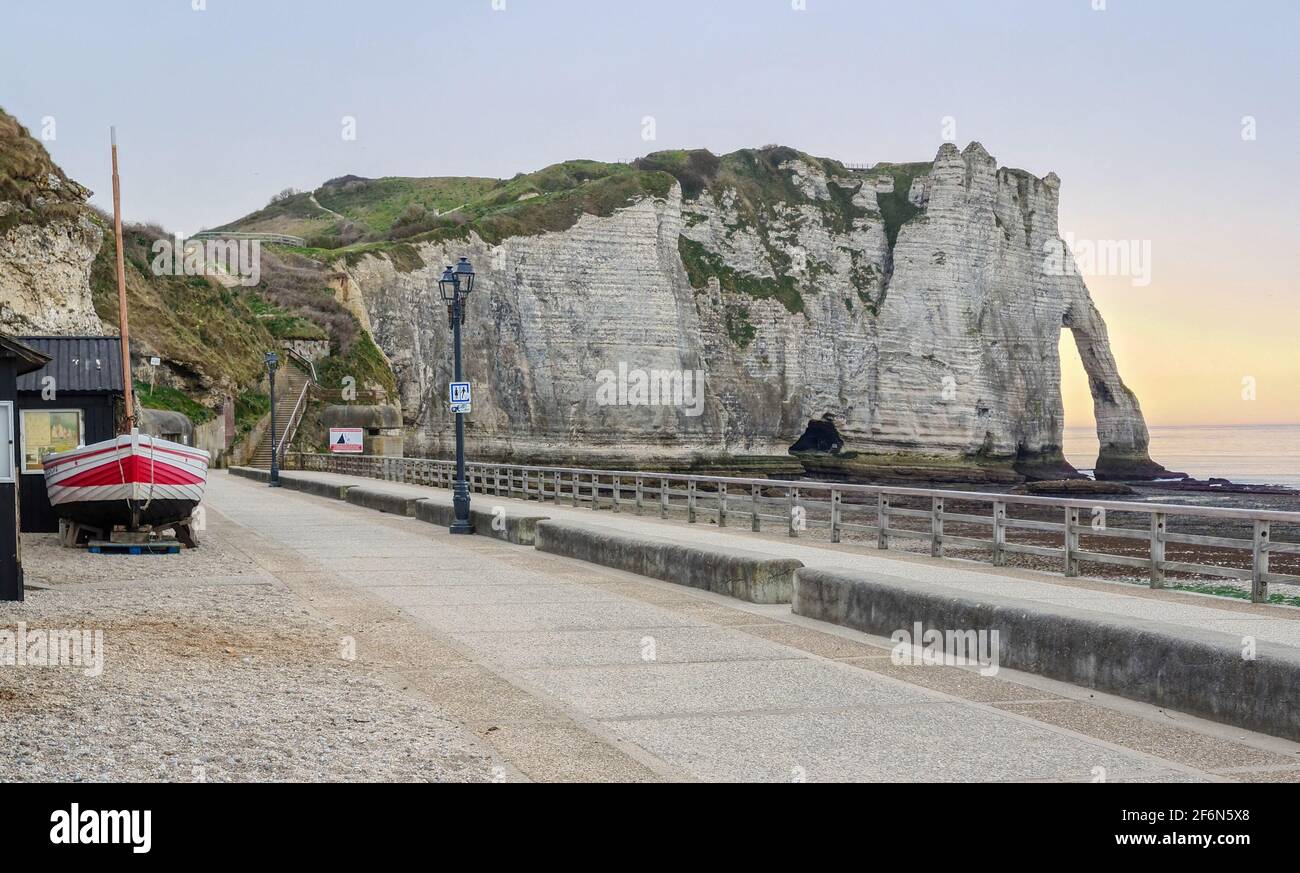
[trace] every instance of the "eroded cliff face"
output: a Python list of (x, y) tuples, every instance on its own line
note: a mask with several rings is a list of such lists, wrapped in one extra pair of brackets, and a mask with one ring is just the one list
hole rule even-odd
[(95, 310), (90, 285), (91, 265), (101, 246), (103, 232), (82, 206), (90, 192), (67, 177), (50, 159), (48, 153), (15, 119), (0, 110), (0, 330), (15, 334), (102, 334), (101, 324)]
[(94, 307), (89, 284), (90, 267), (101, 244), (102, 230), (86, 215), (35, 224), (19, 224), (0, 234), (0, 330), (20, 335), (63, 334), (100, 335), (103, 329)]
[[(1050, 269), (1045, 246), (1057, 240), (1058, 179), (999, 167), (978, 143), (963, 151), (946, 144), (931, 164), (879, 165), (864, 173), (782, 149), (743, 153), (730, 164), (688, 177), (664, 198), (647, 197), (603, 217), (584, 215), (569, 230), (508, 238), (493, 246), (472, 233), (467, 240), (422, 243), (414, 262), (378, 254), (336, 265), (396, 374), (413, 454), (449, 452), (454, 425), (444, 403), (451, 374), (450, 331), (436, 285), (443, 266), (468, 255), (479, 274), (465, 323), (466, 374), (475, 384), (474, 411), (467, 421), (470, 449), (481, 458), (679, 460), (697, 456), (784, 455), (814, 421), (831, 424), (837, 458), (922, 457), (975, 466), (1015, 468), (1035, 476), (1069, 471), (1060, 453), (1063, 417), (1057, 345), (1062, 328), (1073, 329), (1093, 390), (1102, 449), (1098, 475), (1157, 475), (1162, 469), (1147, 457), (1147, 431), (1136, 399), (1119, 377), (1102, 320), (1077, 273)], [(638, 372), (703, 376), (702, 400), (661, 406), (637, 393)]]

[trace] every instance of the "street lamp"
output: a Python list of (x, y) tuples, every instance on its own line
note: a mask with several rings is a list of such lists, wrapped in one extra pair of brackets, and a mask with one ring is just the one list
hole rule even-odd
[(276, 417), (275, 378), (278, 361), (278, 357), (274, 351), (268, 351), (265, 355), (265, 362), (269, 373), (270, 391), (270, 437), (271, 457), (270, 476), (268, 484), (271, 487), (280, 487), (281, 483), (279, 477), (276, 435)]
[[(448, 265), (438, 284), (442, 299), (447, 306), (449, 321), (453, 336), (454, 358), (454, 369), (453, 382), (462, 383), (461, 327), (464, 321), (466, 299), (473, 289), (475, 274), (467, 258), (462, 256), (455, 268)], [(453, 489), (453, 502), (454, 516), (450, 529), (451, 534), (470, 534), (474, 532), (469, 517), (470, 499), (466, 481), (464, 451), (464, 412), (456, 411), (455, 417), (456, 461), (456, 477)]]

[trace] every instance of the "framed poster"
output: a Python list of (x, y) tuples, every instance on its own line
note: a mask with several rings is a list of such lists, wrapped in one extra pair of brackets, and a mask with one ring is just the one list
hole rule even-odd
[(38, 409), (26, 409), (21, 411), (22, 419), (22, 435), (21, 470), (23, 474), (43, 474), (43, 460), (50, 454), (71, 450), (82, 444), (84, 440), (84, 424), (82, 411), (75, 409), (56, 410)]

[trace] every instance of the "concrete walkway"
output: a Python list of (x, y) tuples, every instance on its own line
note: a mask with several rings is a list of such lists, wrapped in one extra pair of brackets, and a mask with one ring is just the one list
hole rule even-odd
[[(316, 609), (355, 631), (358, 657), (388, 668), (407, 693), (424, 696), (485, 740), (521, 776), (533, 779), (682, 779), (792, 781), (891, 780), (1251, 780), (1300, 780), (1300, 746), (1010, 671), (986, 678), (969, 668), (892, 664), (886, 641), (791, 615), (788, 606), (759, 606), (622, 573), (482, 537), (453, 537), (435, 525), (215, 473), (204, 505), (244, 529), (238, 546)], [(741, 532), (547, 505), (545, 513), (674, 536), (776, 550), (817, 566), (864, 566), (899, 575), (935, 572), (936, 564)], [(1131, 599), (1145, 609), (1205, 610), (1193, 620), (1254, 621), (1284, 637), (1290, 620), (1260, 616), (1247, 604), (1200, 606), (1161, 591), (1145, 597), (1050, 583), (1029, 572), (994, 575), (943, 563), (945, 583), (1041, 585), (1045, 596)], [(313, 473), (347, 483), (445, 497), (446, 491)], [(475, 496), (478, 501), (536, 515), (539, 504)]]
[[(721, 529), (705, 520), (695, 524), (657, 518), (657, 507), (638, 517), (631, 506), (624, 506), (620, 513), (476, 494), (471, 499), (478, 508), (501, 506), (509, 513), (541, 515), (623, 530), (670, 537), (678, 541), (740, 548), (801, 560), (807, 567), (876, 573), (989, 595), (1000, 595), (1111, 614), (1134, 619), (1249, 637), (1300, 648), (1300, 608), (1256, 605), (1234, 599), (1169, 590), (1150, 590), (1134, 584), (1081, 579), (949, 559), (938, 559), (850, 544), (832, 544), (807, 538), (792, 538), (782, 532), (750, 532), (746, 515), (735, 520), (741, 525)], [(292, 475), (347, 485), (357, 485), (416, 496), (450, 501), (448, 490), (336, 474), (294, 471)]]

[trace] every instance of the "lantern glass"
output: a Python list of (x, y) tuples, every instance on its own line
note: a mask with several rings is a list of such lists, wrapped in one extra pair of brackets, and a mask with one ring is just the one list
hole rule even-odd
[(438, 283), (441, 297), (443, 301), (449, 304), (454, 301), (456, 292), (456, 278), (452, 267), (448, 265)]
[(461, 294), (467, 295), (473, 290), (475, 274), (471, 264), (466, 257), (461, 257), (456, 268), (456, 274), (460, 281), (460, 286), (459, 290)]

